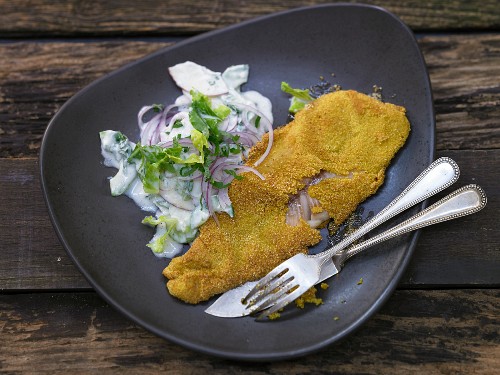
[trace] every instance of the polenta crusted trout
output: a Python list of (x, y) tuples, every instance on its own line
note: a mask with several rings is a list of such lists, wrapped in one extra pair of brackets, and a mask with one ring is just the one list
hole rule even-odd
[[(317, 225), (331, 217), (337, 223), (343, 222), (361, 202), (376, 192), (383, 182), (387, 166), (408, 137), (410, 126), (403, 107), (381, 102), (366, 95), (353, 91), (337, 91), (320, 97), (309, 104), (289, 124), (274, 131), (274, 144), (267, 158), (257, 168), (265, 177), (265, 181), (250, 173), (245, 173), (245, 178), (233, 181), (228, 191), (236, 214), (232, 218), (225, 214), (218, 214), (219, 225), (211, 218), (201, 228), (200, 234), (186, 254), (172, 260), (163, 273), (168, 279), (167, 288), (171, 294), (188, 303), (197, 303), (249, 281), (259, 279), (284, 260), (300, 252), (306, 253), (309, 247), (320, 241), (321, 237)], [(266, 149), (268, 138), (266, 133), (261, 141), (252, 148), (246, 165), (252, 165)]]

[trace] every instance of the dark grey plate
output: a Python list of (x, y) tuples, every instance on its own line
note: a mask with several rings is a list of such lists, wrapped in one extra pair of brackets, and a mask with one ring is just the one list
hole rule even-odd
[[(67, 102), (50, 122), (43, 141), (40, 159), (43, 188), (50, 215), (59, 237), (73, 261), (100, 295), (126, 316), (161, 337), (195, 350), (229, 358), (251, 360), (282, 359), (306, 354), (342, 339), (362, 324), (377, 310), (393, 291), (411, 255), (417, 236), (409, 235), (376, 247), (370, 252), (353, 259), (322, 294), (325, 304), (320, 307), (289, 310), (279, 321), (258, 323), (251, 318), (231, 319), (218, 318), (203, 313), (208, 303), (195, 306), (187, 305), (171, 297), (165, 289), (165, 281), (161, 273), (167, 261), (156, 259), (145, 245), (152, 236), (152, 230), (139, 223), (144, 216), (127, 197), (110, 197), (107, 177), (114, 173), (102, 165), (98, 132), (105, 129), (119, 130), (137, 140), (136, 115), (141, 106), (157, 102), (170, 103), (180, 92), (168, 76), (167, 67), (189, 59), (219, 71), (232, 64), (249, 63), (251, 68), (250, 80), (244, 89), (257, 89), (272, 100), (276, 124), (284, 124), (287, 114), (288, 99), (279, 89), (282, 80), (296, 87), (307, 87), (322, 77), (345, 88), (370, 93), (374, 84), (382, 86), (386, 101), (406, 106), (412, 129), (409, 139), (388, 170), (386, 182), (378, 193), (363, 205), (367, 211), (378, 211), (395, 197), (433, 160), (434, 138), (434, 119), (431, 90), (425, 64), (411, 31), (398, 18), (377, 7), (341, 4), (299, 9), (264, 17), (190, 39), (126, 66), (90, 85)], [(356, 285), (361, 276), (365, 283)]]

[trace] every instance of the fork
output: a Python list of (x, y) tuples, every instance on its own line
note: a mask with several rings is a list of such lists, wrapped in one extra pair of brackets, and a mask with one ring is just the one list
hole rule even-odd
[(294, 287), (293, 295), (301, 295), (306, 290), (305, 285), (313, 286), (319, 277), (322, 266), (337, 252), (346, 247), (379, 225), (407, 209), (452, 185), (458, 179), (460, 172), (457, 164), (451, 158), (443, 157), (434, 162), (427, 168), (397, 197), (379, 213), (353, 233), (325, 252), (315, 255), (298, 254), (279, 265), (258, 281), (242, 301), (251, 311), (265, 310), (265, 316), (277, 310), (271, 307), (285, 300), (289, 303), (290, 299), (284, 294), (291, 295), (290, 290)]
[(253, 312), (263, 310), (258, 319), (265, 317), (279, 310), (297, 298), (320, 280), (318, 271), (325, 260), (332, 259), (335, 270), (329, 276), (339, 273), (345, 262), (353, 256), (374, 245), (406, 233), (431, 225), (475, 213), (485, 207), (487, 200), (485, 192), (478, 185), (468, 185), (453, 192), (426, 209), (390, 229), (354, 246), (335, 252), (328, 250), (316, 255), (309, 256), (302, 254), (291, 258), (287, 263), (285, 280), (282, 285), (276, 285), (270, 289), (266, 288), (267, 294), (259, 297), (258, 301), (249, 303)]

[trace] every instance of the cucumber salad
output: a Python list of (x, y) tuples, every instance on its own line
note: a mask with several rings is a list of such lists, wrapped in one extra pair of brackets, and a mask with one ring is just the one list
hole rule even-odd
[(223, 73), (214, 72), (203, 66), (188, 61), (169, 68), (169, 73), (182, 92), (172, 105), (155, 104), (143, 107), (138, 114), (140, 138), (136, 144), (119, 131), (107, 130), (100, 132), (101, 150), (105, 166), (116, 168), (117, 174), (109, 180), (112, 196), (127, 195), (143, 210), (153, 214), (144, 218), (142, 223), (156, 228), (156, 233), (147, 245), (156, 256), (170, 258), (178, 255), (184, 244), (192, 242), (196, 236), (200, 226), (211, 216), (217, 221), (216, 212), (234, 215), (227, 188), (232, 180), (244, 178), (241, 172), (250, 172), (264, 178), (257, 170), (244, 164), (250, 148), (259, 141), (264, 133), (269, 132), (269, 141), (266, 150), (254, 165), (260, 164), (268, 154), (273, 142), (272, 120), (273, 121), (271, 101), (256, 91), (241, 91), (241, 86), (248, 81), (249, 65), (237, 65), (228, 67)]

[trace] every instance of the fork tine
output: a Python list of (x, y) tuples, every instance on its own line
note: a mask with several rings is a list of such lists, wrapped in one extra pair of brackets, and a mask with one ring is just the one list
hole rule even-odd
[(287, 269), (287, 272), (276, 278), (262, 288), (249, 299), (245, 301), (249, 306), (254, 305), (262, 301), (263, 299), (268, 297), (272, 292), (285, 285), (289, 282), (294, 279), (294, 275), (290, 276)]
[(292, 290), (298, 286), (298, 283), (289, 282), (281, 285), (277, 291), (274, 292), (265, 296), (265, 298), (258, 304), (251, 306), (250, 310), (252, 314), (253, 313), (266, 309), (274, 305), (276, 301), (286, 295)]
[(262, 320), (272, 314), (278, 311), (302, 295), (305, 291), (300, 286), (294, 290), (290, 293), (281, 296), (282, 298), (275, 301), (274, 303), (263, 310), (256, 319), (258, 320)]
[(261, 293), (256, 295), (252, 300), (248, 301), (248, 308), (253, 308), (257, 311), (266, 308), (275, 302), (273, 301), (284, 293), (290, 290), (290, 284), (294, 279), (293, 275), (285, 279), (282, 277), (274, 281), (272, 286), (267, 287), (263, 289)]
[(268, 274), (258, 281), (258, 282), (249, 292), (244, 298), (243, 301), (245, 303), (250, 300), (256, 295), (266, 289), (266, 286), (270, 283), (276, 278), (281, 276), (288, 271), (288, 267), (283, 263), (282, 263), (269, 272)]

